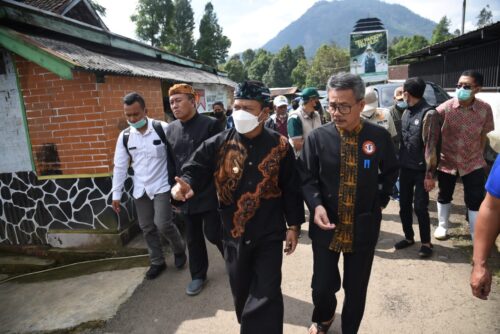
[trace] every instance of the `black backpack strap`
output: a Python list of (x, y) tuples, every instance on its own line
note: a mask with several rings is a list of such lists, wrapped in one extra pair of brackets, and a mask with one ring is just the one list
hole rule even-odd
[(155, 120), (151, 121), (153, 122), (152, 125), (155, 131), (160, 138), (163, 144), (166, 145), (167, 145), (167, 143), (166, 136), (160, 121)]
[(123, 139), (122, 137), (123, 144), (126, 150), (128, 155), (129, 155), (130, 161), (131, 163), (132, 161), (132, 157), (130, 153), (128, 148), (128, 144), (130, 133), (130, 127), (126, 129), (125, 129), (123, 133)]

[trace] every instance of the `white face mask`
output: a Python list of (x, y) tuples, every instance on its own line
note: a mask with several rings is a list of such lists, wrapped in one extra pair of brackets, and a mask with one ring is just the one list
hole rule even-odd
[(241, 134), (245, 134), (252, 131), (258, 126), (260, 122), (258, 121), (259, 116), (254, 115), (241, 109), (235, 110), (232, 114), (235, 126), (237, 132)]
[(491, 147), (495, 152), (500, 153), (500, 131), (496, 130), (498, 131), (492, 131), (487, 134), (488, 140), (489, 138), (489, 143)]

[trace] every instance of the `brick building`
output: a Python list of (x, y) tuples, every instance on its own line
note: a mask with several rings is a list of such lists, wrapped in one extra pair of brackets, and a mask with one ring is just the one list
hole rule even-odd
[[(109, 207), (113, 158), (117, 135), (127, 125), (123, 115), (122, 96), (135, 90), (145, 97), (149, 117), (165, 120), (169, 109), (166, 97), (169, 87), (178, 82), (189, 82), (202, 96), (198, 110), (202, 112), (210, 110), (212, 101), (223, 100), (229, 105), (235, 84), (218, 71), (203, 64), (109, 32), (87, 1), (50, 1), (53, 7), (45, 7), (50, 2), (33, 0), (21, 2), (6, 0), (0, 0), (0, 120), (5, 128), (0, 135), (0, 220), (0, 244), (42, 244), (82, 246), (82, 242), (94, 245), (99, 242), (120, 244), (127, 236), (135, 218), (134, 208), (127, 194), (123, 198), (124, 208), (118, 217)], [(91, 231), (94, 238), (79, 237)], [(132, 187), (129, 179), (127, 189)]]

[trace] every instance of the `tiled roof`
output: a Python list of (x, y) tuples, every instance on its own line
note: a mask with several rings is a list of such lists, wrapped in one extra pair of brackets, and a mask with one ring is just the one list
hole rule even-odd
[(54, 13), (61, 14), (64, 9), (72, 0), (20, 0), (20, 3), (21, 2), (28, 5), (39, 8), (46, 11), (49, 11)]

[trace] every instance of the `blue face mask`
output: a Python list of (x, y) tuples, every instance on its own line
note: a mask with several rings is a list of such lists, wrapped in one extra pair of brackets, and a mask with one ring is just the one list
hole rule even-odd
[(456, 95), (459, 101), (466, 101), (470, 99), (472, 94), (472, 90), (470, 89), (464, 89), (463, 87), (461, 88), (456, 90)]
[(404, 101), (398, 101), (396, 104), (396, 108), (401, 111), (402, 111), (408, 108), (408, 104), (407, 102), (403, 100)]
[(128, 124), (133, 127), (137, 129), (139, 129), (146, 125), (147, 124), (147, 120), (148, 119), (144, 118), (143, 119), (135, 123), (134, 123), (127, 121)]

